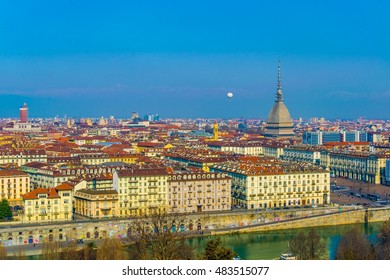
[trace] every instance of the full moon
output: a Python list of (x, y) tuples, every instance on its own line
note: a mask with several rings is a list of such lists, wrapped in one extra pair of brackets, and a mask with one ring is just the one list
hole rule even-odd
[(230, 98), (234, 97), (233, 96), (233, 93), (229, 92), (228, 94), (227, 92), (227, 97)]

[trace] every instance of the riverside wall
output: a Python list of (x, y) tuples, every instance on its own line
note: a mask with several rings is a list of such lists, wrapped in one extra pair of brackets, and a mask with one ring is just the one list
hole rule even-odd
[[(248, 232), (292, 229), (310, 227), (341, 225), (357, 223), (386, 221), (390, 219), (390, 208), (381, 208), (365, 209), (353, 207), (345, 207), (341, 209), (337, 207), (326, 207), (322, 208), (317, 208), (271, 211), (240, 211), (217, 213), (200, 213), (190, 214), (179, 218), (176, 225), (178, 230), (184, 229), (187, 234), (196, 234), (200, 232), (207, 234), (222, 234), (232, 232)], [(134, 223), (134, 218), (130, 219), (90, 220), (81, 220), (64, 223), (30, 224), (12, 223), (4, 224), (0, 224), (0, 241), (4, 246), (37, 243), (49, 240), (67, 241), (73, 239), (82, 239), (91, 240), (109, 237), (116, 237), (123, 238), (134, 233), (132, 227)]]

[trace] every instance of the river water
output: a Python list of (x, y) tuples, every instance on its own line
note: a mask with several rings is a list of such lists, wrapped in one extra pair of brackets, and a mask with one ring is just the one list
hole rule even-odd
[[(240, 256), (243, 260), (266, 260), (279, 259), (280, 254), (285, 253), (288, 248), (288, 242), (296, 236), (299, 231), (303, 231), (306, 233), (311, 229), (307, 228), (304, 228), (302, 229), (284, 230), (253, 233), (230, 234), (220, 235), (224, 247), (230, 248)], [(320, 236), (324, 239), (327, 245), (329, 259), (335, 259), (338, 244), (341, 238), (345, 233), (354, 228), (357, 228), (364, 232), (371, 242), (375, 243), (382, 223), (371, 223), (369, 224), (357, 224), (337, 226), (316, 227), (315, 229)], [(199, 255), (203, 252), (208, 240), (215, 237), (206, 236), (188, 239), (187, 242), (196, 248), (197, 255)], [(40, 256), (34, 256), (27, 257), (27, 259), (40, 259)]]
[[(303, 231), (306, 233), (311, 229), (305, 228), (304, 229), (300, 229), (273, 231), (266, 232), (220, 235), (220, 237), (224, 246), (231, 249), (239, 255), (243, 260), (267, 260), (278, 259), (281, 254), (286, 252), (288, 248), (288, 242), (296, 236), (299, 231)], [(323, 238), (327, 245), (329, 259), (335, 259), (337, 248), (342, 235), (354, 228), (357, 228), (364, 232), (372, 243), (376, 243), (376, 237), (380, 230), (381, 223), (372, 223), (368, 224), (359, 224), (336, 226), (316, 227), (315, 229), (319, 235)], [(208, 240), (215, 237), (204, 236), (206, 237), (193, 238), (187, 241), (197, 249), (197, 253), (200, 254), (204, 249)]]

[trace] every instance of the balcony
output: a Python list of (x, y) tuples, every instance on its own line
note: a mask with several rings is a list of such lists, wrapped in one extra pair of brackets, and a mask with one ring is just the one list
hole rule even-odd
[(107, 211), (111, 210), (111, 207), (109, 206), (102, 206), (100, 209), (103, 211)]
[(149, 200), (147, 199), (140, 199), (137, 201), (142, 202), (147, 202)]
[(159, 193), (156, 191), (150, 191), (149, 190), (148, 195), (156, 195)]

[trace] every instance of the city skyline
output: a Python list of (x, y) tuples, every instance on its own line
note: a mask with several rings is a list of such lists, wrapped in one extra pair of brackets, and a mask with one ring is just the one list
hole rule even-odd
[[(181, 3), (175, 1), (167, 5), (154, 2), (132, 4), (120, 1), (109, 5), (98, 2), (91, 6), (86, 3), (68, 2), (54, 5), (48, 1), (39, 1), (36, 5), (29, 4), (5, 3), (0, 14), (0, 88), (0, 117), (17, 117), (19, 107), (27, 102), (31, 117), (73, 116), (78, 117), (86, 116), (95, 117), (114, 115), (119, 118), (128, 118), (134, 110), (144, 114), (157, 113), (164, 118), (267, 118), (274, 100), (277, 84), (277, 59), (281, 59), (283, 88), (286, 103), (293, 119), (315, 117), (354, 119), (360, 117), (388, 119), (387, 106), (390, 101), (388, 77), (390, 73), (389, 36), (382, 27), (388, 22), (385, 12), (390, 4), (383, 2), (376, 6), (360, 1), (351, 6), (346, 3), (330, 2), (316, 5), (307, 0), (296, 3), (259, 3), (250, 1), (237, 7), (234, 2), (213, 3), (199, 2)], [(229, 101), (226, 97), (226, 92), (234, 92), (234, 97)]]

